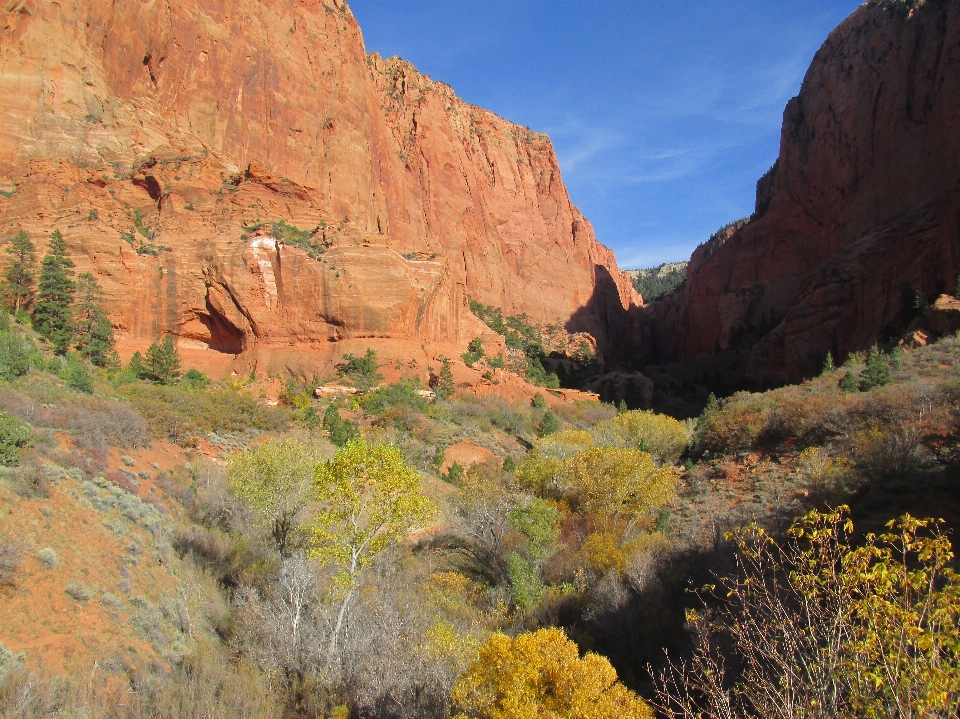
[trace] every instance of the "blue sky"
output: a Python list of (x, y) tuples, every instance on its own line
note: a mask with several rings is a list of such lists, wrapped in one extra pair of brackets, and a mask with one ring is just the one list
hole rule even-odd
[(782, 111), (787, 101), (796, 94), (809, 63), (831, 30), (859, 6), (859, 0), (690, 0), (683, 2), (636, 0), (350, 0), (369, 50), (410, 60), (422, 72), (450, 84), (463, 99), (552, 137), (572, 200), (594, 224), (599, 240), (615, 250), (621, 268), (629, 269), (688, 258), (693, 249), (720, 226), (753, 212), (756, 181), (777, 158)]

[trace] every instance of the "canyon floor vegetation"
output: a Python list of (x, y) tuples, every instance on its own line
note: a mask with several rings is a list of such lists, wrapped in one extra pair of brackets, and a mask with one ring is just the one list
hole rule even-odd
[(214, 383), (195, 370), (182, 371), (173, 343), (161, 342), (127, 364), (103, 367), (21, 317), (2, 316), (0, 353), (0, 715), (15, 717), (587, 717), (954, 716), (960, 701), (960, 591), (949, 534), (960, 518), (956, 474), (960, 453), (960, 340), (953, 338), (910, 352), (856, 356), (801, 385), (711, 401), (698, 418), (686, 420), (594, 402), (516, 404), (450, 390), (433, 397), (414, 379), (384, 385), (375, 353), (343, 358), (342, 381), (365, 386), (365, 393), (317, 400), (312, 383), (285, 382), (277, 406), (269, 406), (255, 377)]

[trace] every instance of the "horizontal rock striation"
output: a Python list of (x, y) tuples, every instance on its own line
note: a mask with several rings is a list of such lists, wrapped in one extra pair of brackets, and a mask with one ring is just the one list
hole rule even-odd
[(468, 297), (594, 335), (604, 347), (615, 335), (636, 338), (639, 297), (568, 197), (550, 140), (462, 102), (447, 87), (419, 74), (410, 64), (366, 55), (360, 30), (346, 5), (315, 0), (170, 0), (27, 0), (6, 4), (0, 50), (0, 238), (25, 228), (40, 243), (53, 228), (62, 231), (81, 271), (93, 271), (101, 280), (122, 348), (128, 354), (169, 333), (205, 367), (318, 373), (353, 344), (392, 343), (398, 355), (429, 346), (457, 348), (485, 330), (468, 310)]

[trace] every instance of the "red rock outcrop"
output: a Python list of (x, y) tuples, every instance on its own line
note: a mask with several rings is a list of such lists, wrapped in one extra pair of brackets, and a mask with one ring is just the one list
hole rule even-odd
[(960, 4), (951, 2), (885, 2), (876, 0), (861, 7), (829, 36), (807, 72), (800, 94), (785, 109), (779, 160), (758, 184), (757, 211), (749, 223), (722, 233), (693, 253), (685, 287), (648, 311), (650, 344), (661, 360), (687, 361), (716, 353), (741, 354), (746, 375), (757, 382), (788, 382), (817, 372), (828, 350), (837, 358), (872, 345), (902, 323), (903, 288), (918, 290), (929, 300), (954, 287), (960, 264)]
[[(469, 312), (467, 297), (593, 334), (602, 344), (613, 334), (634, 334), (639, 296), (567, 196), (550, 140), (459, 101), (451, 89), (420, 75), (406, 63), (366, 55), (359, 27), (346, 5), (312, 0), (170, 0), (24, 0), (6, 5), (0, 50), (0, 238), (25, 228), (39, 243), (52, 229), (61, 229), (81, 271), (93, 271), (102, 282), (123, 351), (128, 354), (171, 332), (192, 362), (209, 369), (323, 374), (344, 351), (379, 343), (386, 354), (430, 363), (436, 347), (459, 347), (486, 330)], [(307, 232), (277, 241), (269, 225), (281, 221)]]

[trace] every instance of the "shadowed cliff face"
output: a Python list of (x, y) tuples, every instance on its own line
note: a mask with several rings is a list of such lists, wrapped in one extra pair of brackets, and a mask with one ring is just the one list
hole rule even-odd
[[(627, 316), (641, 301), (568, 197), (550, 140), (461, 102), (448, 87), (420, 75), (410, 64), (366, 55), (359, 28), (345, 4), (337, 10), (317, 0), (153, 1), (129, 0), (27, 0), (8, 6), (0, 47), (0, 237), (25, 229), (40, 243), (52, 229), (61, 229), (81, 271), (94, 271), (104, 287), (122, 351), (131, 352), (170, 332), (207, 367), (257, 364), (267, 371), (306, 371), (308, 365), (340, 356), (348, 340), (384, 340), (405, 346), (461, 346), (483, 329), (468, 311), (468, 297), (540, 320), (568, 322), (575, 313), (590, 315), (581, 324), (606, 337), (612, 334), (607, 317)], [(587, 308), (596, 292), (597, 265), (615, 286), (620, 309), (591, 314)], [(307, 240), (277, 242), (263, 225), (283, 220), (309, 234)]]
[(747, 225), (722, 235), (693, 253), (686, 286), (646, 312), (647, 352), (660, 361), (689, 360), (717, 353), (748, 351), (747, 376), (758, 383), (792, 381), (817, 372), (828, 350), (841, 359), (852, 351), (867, 348), (900, 321), (902, 289), (907, 285), (929, 297), (953, 289), (960, 263), (960, 4), (930, 1), (922, 3), (875, 2), (864, 5), (832, 33), (814, 59), (799, 94), (785, 109), (779, 160), (758, 185), (757, 212)]

